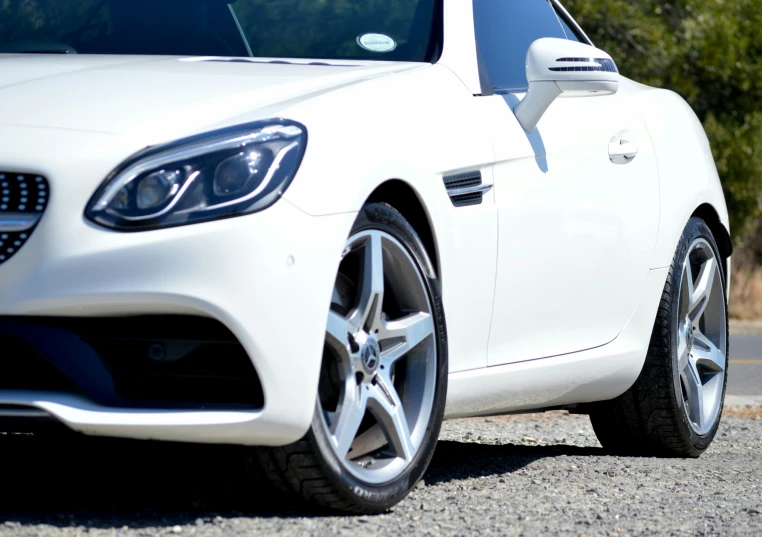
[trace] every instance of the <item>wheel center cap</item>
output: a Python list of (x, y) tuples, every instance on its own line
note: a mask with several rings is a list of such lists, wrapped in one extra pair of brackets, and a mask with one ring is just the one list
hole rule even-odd
[(380, 363), (380, 356), (381, 354), (378, 342), (375, 338), (371, 336), (366, 341), (361, 350), (360, 354), (363, 366), (367, 373), (372, 374), (377, 370)]

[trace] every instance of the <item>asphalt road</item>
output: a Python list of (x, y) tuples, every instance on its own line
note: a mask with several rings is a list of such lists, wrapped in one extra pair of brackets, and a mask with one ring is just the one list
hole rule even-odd
[(728, 395), (745, 396), (762, 396), (762, 336), (751, 336), (731, 335), (730, 348), (730, 365), (728, 371), (728, 384), (727, 391)]

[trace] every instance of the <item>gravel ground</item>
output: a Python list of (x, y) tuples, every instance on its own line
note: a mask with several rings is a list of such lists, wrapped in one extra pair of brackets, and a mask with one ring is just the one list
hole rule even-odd
[(586, 417), (561, 413), (452, 421), (445, 423), (435, 458), (425, 480), (408, 499), (385, 515), (358, 517), (327, 517), (290, 508), (258, 479), (241, 473), (241, 450), (234, 448), (157, 444), (96, 439), (43, 441), (28, 437), (1, 438), (0, 535), (53, 537), (193, 535), (198, 537), (228, 535), (484, 535), (729, 535), (762, 536), (762, 408), (728, 410), (712, 448), (698, 460), (611, 457), (603, 454)]

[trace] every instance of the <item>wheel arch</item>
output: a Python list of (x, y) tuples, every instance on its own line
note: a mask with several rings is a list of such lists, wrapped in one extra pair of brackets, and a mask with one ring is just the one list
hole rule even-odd
[(385, 203), (399, 211), (415, 230), (420, 238), (438, 276), (441, 275), (437, 242), (430, 215), (425, 205), (417, 191), (405, 181), (398, 179), (390, 179), (378, 185), (367, 198), (366, 203), (372, 202)]
[(718, 213), (710, 203), (704, 203), (693, 212), (692, 217), (698, 217), (704, 220), (714, 235), (720, 250), (720, 254), (725, 258), (731, 257), (733, 250), (733, 246), (730, 234), (727, 228), (722, 223)]
[(721, 221), (718, 213), (712, 205), (708, 203), (704, 203), (697, 208), (691, 216), (701, 218), (707, 225), (713, 234), (721, 255), (723, 261), (723, 265), (726, 281), (729, 280), (728, 267), (728, 260), (733, 252), (733, 243), (729, 231)]

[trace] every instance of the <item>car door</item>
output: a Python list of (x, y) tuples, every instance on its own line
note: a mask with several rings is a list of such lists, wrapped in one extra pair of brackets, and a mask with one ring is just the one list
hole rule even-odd
[[(496, 93), (485, 107), (495, 150), (494, 189), (499, 218), (499, 236), (496, 290), (488, 350), (489, 366), (571, 353), (606, 345), (621, 332), (639, 302), (647, 278), (658, 229), (658, 179), (656, 161), (647, 129), (632, 105), (634, 83), (623, 80), (617, 95), (556, 99), (532, 133), (525, 132), (512, 112), (526, 90), (525, 59), (530, 44), (538, 38), (551, 37), (584, 40), (585, 36), (573, 30), (573, 24), (561, 19), (548, 0), (474, 0), (475, 29), (482, 65)], [(634, 160), (614, 156), (624, 142), (637, 151)]]

